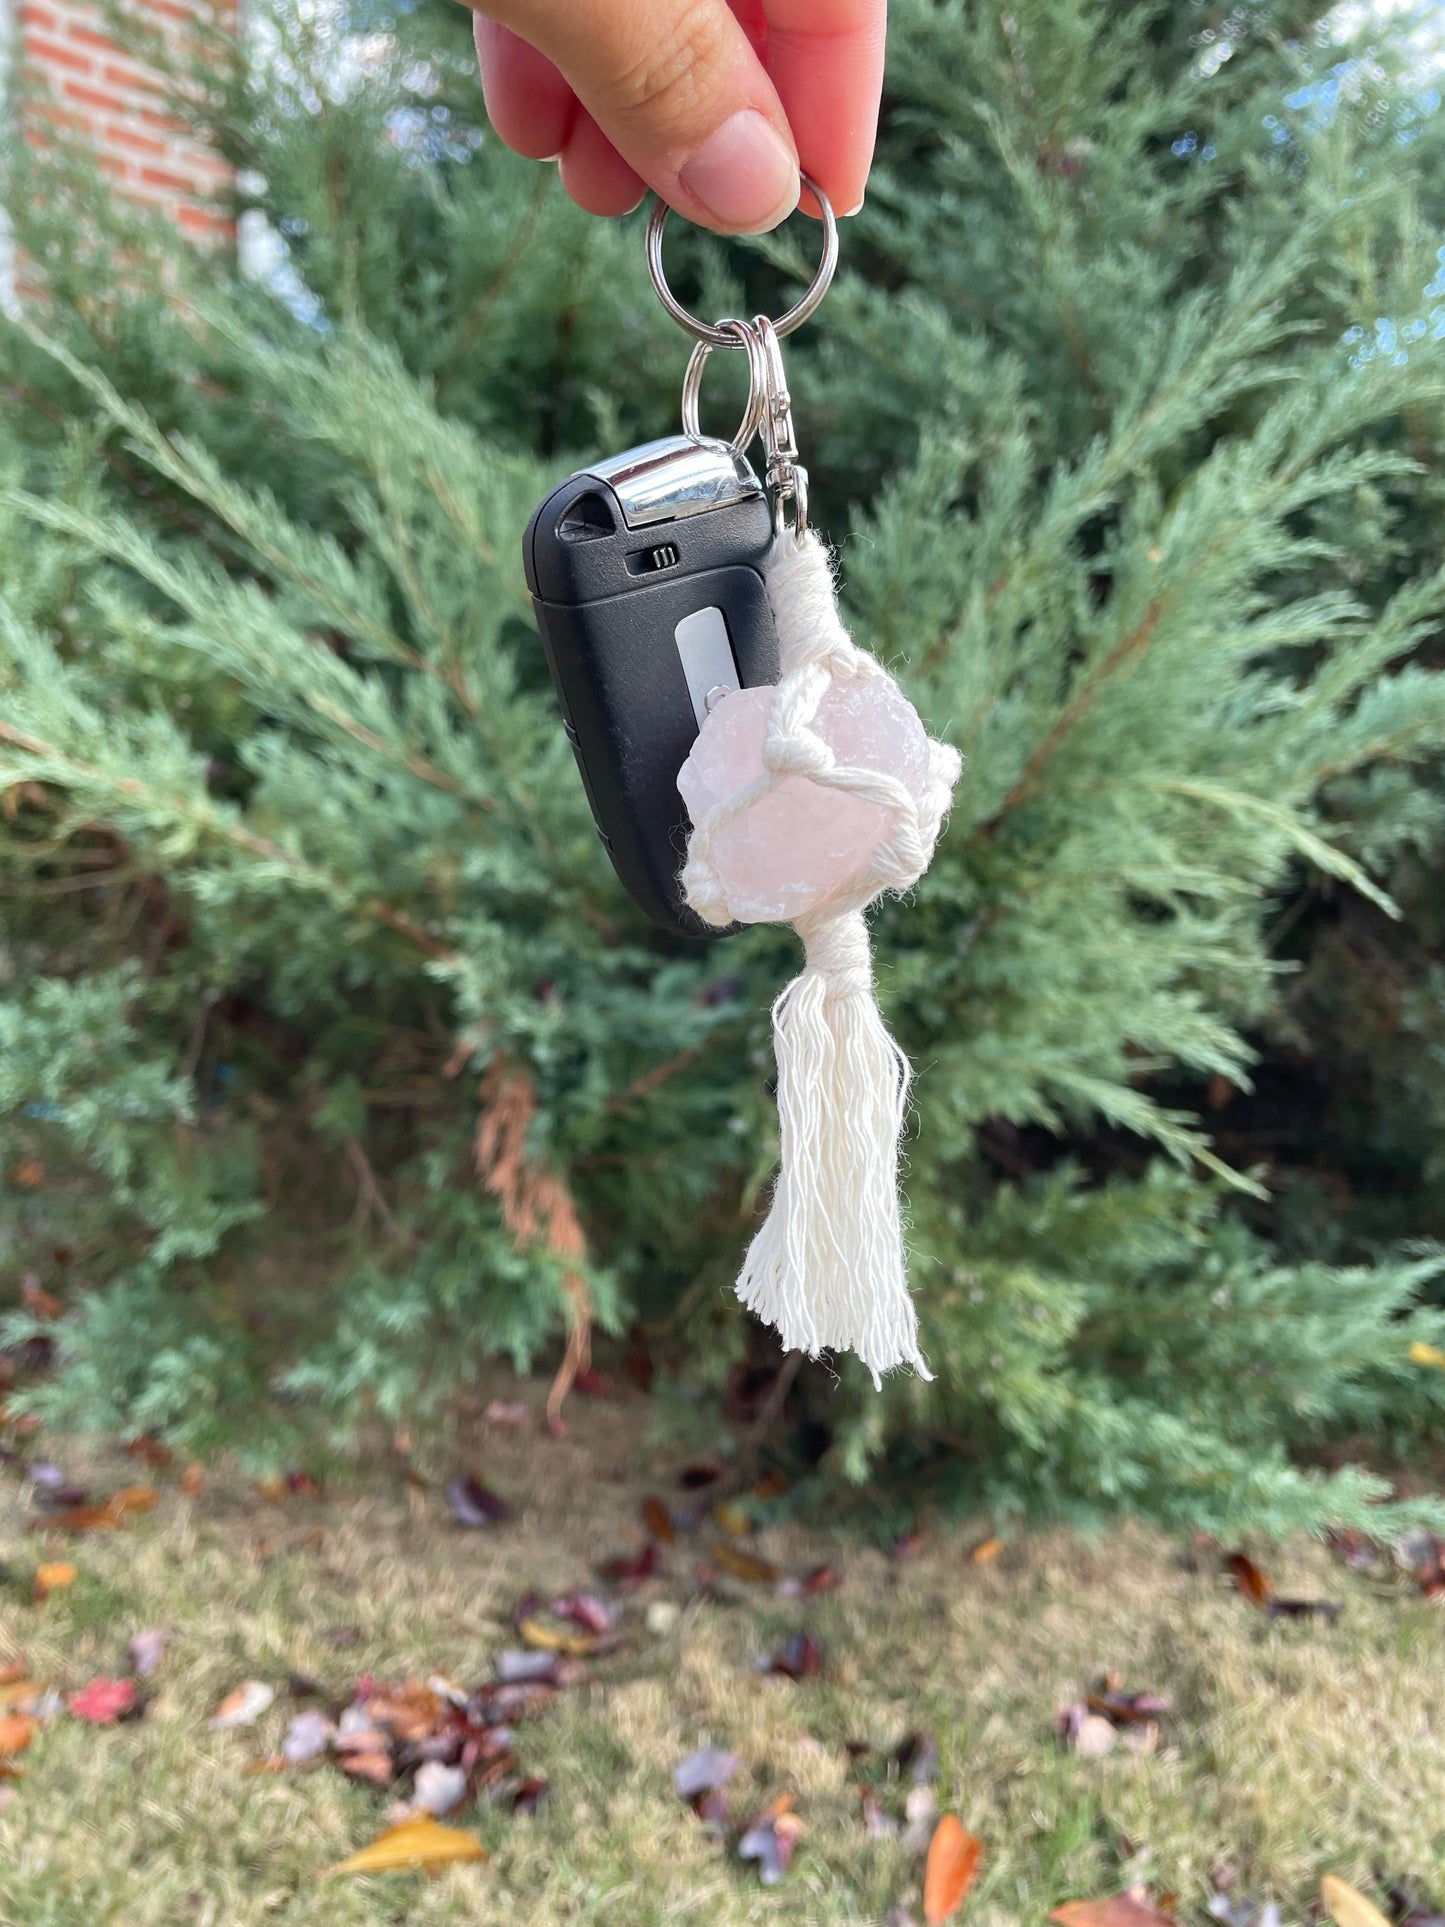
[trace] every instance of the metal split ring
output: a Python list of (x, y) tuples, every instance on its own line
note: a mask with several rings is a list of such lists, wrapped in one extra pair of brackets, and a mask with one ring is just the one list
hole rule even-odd
[[(667, 283), (662, 254), (663, 233), (670, 210), (660, 199), (654, 206), (647, 229), (646, 248), (649, 271), (657, 295), (672, 319), (699, 342), (717, 348), (738, 346), (734, 322), (725, 321), (710, 325), (693, 316), (676, 298)], [(828, 291), (838, 263), (839, 245), (836, 218), (827, 196), (807, 174), (801, 174), (802, 183), (815, 197), (823, 218), (823, 254), (812, 282), (800, 300), (772, 325), (779, 338), (790, 334), (814, 313)]]
[[(743, 348), (748, 356), (749, 392), (744, 414), (730, 445), (740, 454), (746, 450), (763, 424), (769, 397), (769, 372), (764, 343), (755, 329), (735, 318), (726, 318), (712, 332), (718, 335), (721, 345)], [(684, 376), (682, 395), (682, 421), (685, 434), (695, 437), (701, 436), (698, 408), (703, 371), (715, 344), (700, 337), (692, 350)]]

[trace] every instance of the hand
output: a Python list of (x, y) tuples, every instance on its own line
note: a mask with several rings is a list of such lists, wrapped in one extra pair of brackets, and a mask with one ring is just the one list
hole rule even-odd
[(563, 184), (580, 207), (597, 214), (623, 214), (651, 187), (686, 218), (725, 232), (763, 232), (785, 219), (799, 203), (799, 160), (841, 213), (857, 211), (872, 157), (883, 68), (887, 0), (482, 0), (474, 23), (485, 97), (492, 125), (505, 144), (531, 159), (559, 159)]

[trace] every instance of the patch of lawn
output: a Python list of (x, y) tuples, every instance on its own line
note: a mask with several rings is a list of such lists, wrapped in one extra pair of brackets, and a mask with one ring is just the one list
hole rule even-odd
[[(291, 1672), (310, 1674), (341, 1699), (359, 1676), (487, 1678), (520, 1596), (587, 1584), (596, 1559), (640, 1545), (639, 1501), (650, 1492), (679, 1497), (646, 1442), (647, 1404), (626, 1394), (574, 1404), (568, 1437), (480, 1427), (468, 1456), (514, 1514), (485, 1532), (455, 1528), (439, 1488), (409, 1488), (398, 1471), (372, 1469), (347, 1490), (273, 1506), (219, 1472), (192, 1502), (161, 1472), (162, 1502), (121, 1529), (67, 1540), (78, 1581), (37, 1606), (23, 1580), (49, 1542), (29, 1532), (14, 1478), (0, 1490), (0, 1542), (15, 1582), (0, 1595), (0, 1653), (24, 1651), (34, 1676), (71, 1691), (95, 1674), (123, 1672), (129, 1635), (148, 1625), (171, 1629), (144, 1720), (100, 1730), (61, 1716), (36, 1739), (0, 1824), (0, 1920), (21, 1927), (378, 1927), (383, 1923), (620, 1924), (880, 1921), (899, 1903), (919, 1917), (920, 1859), (897, 1839), (869, 1839), (861, 1819), (858, 1772), (883, 1783), (882, 1762), (850, 1762), (847, 1741), (891, 1749), (913, 1729), (937, 1737), (939, 1803), (984, 1840), (984, 1865), (963, 1917), (982, 1926), (1042, 1922), (1057, 1903), (1141, 1883), (1177, 1897), (1181, 1921), (1203, 1921), (1216, 1868), (1234, 1869), (1234, 1893), (1281, 1900), (1287, 1920), (1302, 1920), (1327, 1870), (1375, 1892), (1382, 1877), (1408, 1876), (1438, 1905), (1445, 1897), (1445, 1748), (1439, 1687), (1445, 1619), (1411, 1591), (1347, 1571), (1317, 1547), (1295, 1546), (1269, 1560), (1289, 1589), (1343, 1601), (1338, 1622), (1269, 1620), (1230, 1589), (1211, 1557), (1186, 1562), (1161, 1538), (1126, 1529), (1089, 1545), (1059, 1534), (1012, 1539), (992, 1564), (967, 1561), (980, 1527), (930, 1539), (910, 1562), (793, 1523), (766, 1525), (749, 1545), (791, 1574), (831, 1560), (842, 1574), (838, 1589), (801, 1601), (726, 1580), (710, 1598), (694, 1576), (707, 1534), (666, 1547), (663, 1574), (632, 1597), (623, 1645), (517, 1732), (522, 1768), (550, 1782), (536, 1816), (475, 1807), (453, 1818), (485, 1841), (491, 1861), (445, 1871), (325, 1881), (325, 1870), (381, 1830), (387, 1796), (347, 1782), (332, 1765), (257, 1774), (297, 1707), (283, 1690)], [(782, 1884), (766, 1890), (673, 1793), (672, 1768), (706, 1740), (742, 1755), (729, 1800), (736, 1824), (784, 1788), (808, 1828)], [(1157, 1748), (1085, 1759), (1060, 1748), (1054, 1716), (1108, 1672), (1175, 1700)], [(275, 1683), (279, 1699), (254, 1729), (212, 1733), (205, 1721), (227, 1691), (251, 1676)], [(759, 1674), (755, 1662), (802, 1626), (822, 1642), (826, 1670), (800, 1682)], [(645, 1614), (655, 1599), (681, 1608), (664, 1630)], [(360, 1637), (340, 1649), (328, 1635), (345, 1626)], [(53, 1438), (45, 1454), (79, 1466)]]

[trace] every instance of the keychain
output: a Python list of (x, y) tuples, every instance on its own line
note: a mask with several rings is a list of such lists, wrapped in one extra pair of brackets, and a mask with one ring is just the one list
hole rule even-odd
[[(546, 497), (527, 526), (523, 556), (552, 680), (600, 835), (629, 894), (655, 923), (675, 933), (715, 938), (760, 921), (790, 921), (804, 942), (804, 969), (773, 1005), (782, 1160), (769, 1212), (748, 1251), (736, 1288), (741, 1301), (778, 1329), (786, 1349), (855, 1351), (874, 1375), (907, 1363), (927, 1379), (906, 1272), (898, 1187), (898, 1146), (905, 1120), (911, 1069), (877, 1010), (864, 909), (883, 892), (907, 890), (928, 868), (961, 766), (957, 750), (933, 740), (883, 664), (853, 644), (839, 618), (829, 554), (808, 524), (808, 476), (799, 459), (780, 341), (819, 307), (838, 262), (837, 226), (825, 195), (804, 177), (823, 214), (824, 256), (807, 294), (783, 318), (699, 322), (671, 294), (661, 258), (667, 206), (657, 204), (646, 235), (649, 271), (664, 308), (696, 340), (683, 385), (683, 434), (636, 448), (576, 474)], [(714, 348), (743, 351), (749, 368), (749, 401), (730, 443), (701, 435), (697, 409), (703, 369)], [(766, 450), (764, 489), (745, 454), (756, 434)]]

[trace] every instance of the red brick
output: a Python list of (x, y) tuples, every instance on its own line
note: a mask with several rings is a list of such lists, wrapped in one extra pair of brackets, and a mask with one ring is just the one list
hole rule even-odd
[(110, 37), (101, 32), (79, 23), (72, 19), (67, 22), (65, 32), (68, 39), (83, 43), (113, 56), (117, 51), (115, 43)]
[(178, 115), (144, 107), (134, 109), (135, 117), (147, 125), (160, 131), (172, 134), (184, 134), (188, 131), (186, 122)]
[(89, 73), (94, 71), (95, 62), (90, 55), (31, 34), (26, 36), (24, 43), (24, 54), (27, 59), (45, 67), (62, 67), (73, 71)]
[(182, 193), (190, 193), (194, 190), (195, 182), (193, 176), (180, 174), (170, 170), (151, 167), (141, 167), (139, 177), (143, 185)]
[(101, 130), (101, 138), (107, 146), (122, 148), (154, 158), (164, 158), (170, 151), (168, 143), (139, 133), (124, 125), (111, 122), (105, 124)]
[(61, 91), (64, 97), (85, 107), (98, 110), (105, 114), (123, 115), (127, 110), (127, 102), (112, 92), (107, 92), (75, 80), (67, 80), (62, 83)]
[(106, 64), (101, 75), (107, 83), (143, 96), (153, 96), (164, 91), (163, 84), (159, 77), (134, 64), (124, 65)]
[(231, 235), (234, 231), (234, 220), (228, 213), (215, 209), (186, 206), (181, 206), (174, 211), (177, 225), (186, 231), (199, 235), (214, 237)]
[(43, 33), (58, 33), (63, 31), (63, 25), (58, 15), (48, 7), (36, 4), (36, 0), (26, 0), (17, 10), (15, 17), (17, 25), (23, 30), (38, 29)]

